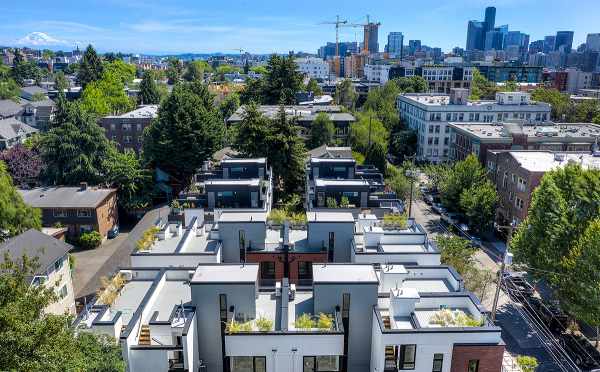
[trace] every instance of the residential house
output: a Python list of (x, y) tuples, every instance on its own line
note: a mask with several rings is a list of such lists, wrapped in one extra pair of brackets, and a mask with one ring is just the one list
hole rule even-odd
[(20, 99), (17, 103), (13, 100), (7, 99), (5, 100), (0, 100), (0, 120), (4, 119), (13, 118), (19, 119), (24, 110), (23, 106), (24, 106), (25, 102)]
[(19, 190), (26, 204), (33, 207), (42, 209), (42, 226), (52, 227), (58, 224), (68, 228), (68, 236), (73, 237), (79, 236), (82, 232), (93, 231), (99, 232), (102, 237), (106, 238), (109, 230), (118, 225), (117, 189), (107, 188), (89, 187), (86, 183), (82, 183), (80, 187), (40, 187), (28, 190)]
[(37, 286), (42, 285), (54, 288), (57, 297), (57, 301), (47, 306), (44, 312), (54, 314), (75, 314), (74, 292), (68, 254), (73, 247), (69, 244), (34, 229), (30, 229), (17, 236), (11, 238), (0, 245), (0, 255), (9, 254), (12, 260), (19, 260), (24, 256), (37, 259), (37, 267), (33, 276), (27, 279), (31, 281), (31, 285)]
[(21, 88), (21, 94), (20, 92), (21, 98), (22, 98), (29, 101), (33, 101), (35, 96), (42, 96), (42, 95), (47, 98), (48, 96), (48, 90), (45, 89), (35, 85), (30, 85), (32, 86), (26, 86)]
[(56, 105), (53, 100), (48, 99), (43, 100), (27, 102), (24, 107), (24, 111), (22, 115), (22, 121), (31, 126), (36, 128), (40, 130), (47, 130), (51, 121), (53, 118), (56, 107)]
[(0, 120), (0, 151), (3, 150), (8, 149), (18, 144), (23, 142), (34, 134), (38, 132), (38, 130), (18, 120), (13, 117), (13, 118), (4, 119)]

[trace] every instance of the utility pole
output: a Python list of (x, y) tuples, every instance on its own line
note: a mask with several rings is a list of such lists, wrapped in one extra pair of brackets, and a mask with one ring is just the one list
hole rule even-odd
[(407, 170), (405, 174), (410, 180), (410, 192), (409, 205), (408, 218), (411, 218), (412, 214), (412, 203), (413, 197), (414, 191), (413, 193), (414, 177), (414, 160), (416, 156), (416, 154), (411, 155), (413, 156), (406, 156), (406, 158), (410, 158), (412, 166), (410, 170)]
[(369, 115), (369, 120), (368, 137), (368, 141), (367, 154), (368, 154), (371, 148), (371, 137), (372, 119), (372, 111)]
[(509, 231), (507, 239), (506, 248), (502, 261), (500, 269), (497, 275), (497, 282), (491, 315), (491, 321), (495, 323), (498, 302), (499, 298), (501, 282), (503, 272), (505, 271), (506, 265), (510, 265), (512, 262), (512, 255), (509, 251), (509, 247), (513, 232), (514, 225), (513, 221), (509, 226), (501, 226), (498, 228), (508, 228)]

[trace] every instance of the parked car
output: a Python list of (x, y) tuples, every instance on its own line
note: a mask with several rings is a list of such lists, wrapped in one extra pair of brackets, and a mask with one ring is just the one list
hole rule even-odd
[(456, 224), (459, 222), (459, 217), (460, 217), (458, 213), (454, 213), (450, 212), (451, 213), (442, 213), (441, 219), (447, 223), (451, 225)]
[(479, 238), (475, 236), (471, 236), (471, 243), (474, 247), (479, 248), (483, 247), (482, 240)]
[(113, 239), (117, 237), (119, 233), (119, 226), (117, 225), (115, 225), (108, 231), (107, 236), (108, 239)]
[(446, 209), (440, 204), (442, 203), (433, 203), (432, 206), (432, 210), (437, 213), (440, 214), (442, 214), (446, 212)]

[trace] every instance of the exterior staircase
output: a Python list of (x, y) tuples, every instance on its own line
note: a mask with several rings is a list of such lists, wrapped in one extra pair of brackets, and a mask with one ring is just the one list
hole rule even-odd
[(142, 325), (138, 341), (138, 345), (151, 345), (151, 341), (150, 330), (149, 325)]

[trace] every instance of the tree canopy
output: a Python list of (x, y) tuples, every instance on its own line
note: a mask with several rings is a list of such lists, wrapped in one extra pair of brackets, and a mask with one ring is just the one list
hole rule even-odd
[(0, 161), (4, 161), (7, 167), (7, 169), (13, 180), (14, 184), (19, 185), (37, 184), (39, 182), (38, 178), (43, 168), (43, 162), (37, 148), (30, 149), (21, 144), (18, 144), (0, 153)]
[(594, 169), (584, 170), (578, 165), (568, 165), (563, 168), (553, 170), (544, 175), (539, 186), (534, 190), (528, 216), (519, 226), (511, 242), (511, 247), (515, 254), (515, 261), (526, 264), (531, 274), (540, 279), (546, 280), (555, 290), (560, 301), (567, 311), (595, 326), (600, 326), (600, 278), (596, 267), (600, 262), (600, 203), (600, 171)]
[(471, 93), (470, 100), (491, 100), (495, 99), (495, 95), (499, 90), (495, 83), (487, 80), (477, 69), (473, 69), (473, 72), (471, 84)]
[(107, 64), (100, 80), (89, 82), (83, 92), (81, 103), (83, 108), (90, 113), (92, 113), (99, 117), (105, 116), (111, 114), (115, 115), (124, 113), (132, 110), (135, 106), (134, 100), (128, 97), (124, 89), (125, 87), (123, 80), (131, 77), (122, 71), (119, 71), (120, 67), (110, 67), (113, 63), (117, 63), (121, 60), (117, 60), (117, 62)]
[(144, 132), (144, 155), (150, 164), (160, 168), (182, 182), (187, 182), (205, 160), (209, 160), (213, 153), (222, 147), (225, 132), (224, 124), (218, 111), (214, 104), (214, 98), (202, 82), (197, 81), (193, 83), (180, 83), (175, 86), (171, 95), (162, 102), (158, 112), (158, 116)]
[(81, 85), (83, 89), (91, 82), (99, 80), (102, 76), (103, 69), (104, 67), (102, 62), (95, 50), (91, 45), (88, 45), (79, 66), (77, 74), (77, 82)]
[(187, 64), (185, 71), (183, 75), (183, 78), (188, 81), (200, 80), (204, 80), (204, 74), (212, 71), (211, 66), (205, 61), (199, 60), (197, 61), (192, 61)]
[(0, 242), (19, 234), (31, 228), (37, 229), (41, 228), (41, 215), (40, 210), (27, 206), (24, 202), (21, 196), (14, 186), (12, 179), (9, 174), (6, 165), (0, 160)]
[(155, 74), (151, 71), (145, 71), (142, 80), (140, 84), (140, 90), (138, 96), (138, 102), (141, 104), (158, 104), (160, 101), (160, 93), (158, 89), (157, 85), (155, 81)]
[(51, 285), (31, 286), (31, 278), (38, 267), (36, 258), (6, 256), (0, 266), (0, 337), (0, 370), (15, 371), (97, 371), (116, 372), (125, 371), (125, 364), (121, 356), (121, 350), (115, 340), (105, 336), (99, 336), (89, 333), (76, 334), (69, 326), (72, 318), (68, 315), (45, 314), (43, 309), (57, 300), (56, 289)]
[(427, 81), (423, 77), (419, 76), (413, 76), (409, 77), (404, 77), (393, 79), (394, 82), (400, 91), (406, 93), (423, 93), (428, 91), (429, 87)]
[(350, 79), (345, 79), (340, 83), (338, 83), (336, 87), (335, 98), (337, 104), (345, 107), (350, 110), (354, 109), (355, 104), (358, 97), (358, 95), (355, 90)]
[(41, 81), (43, 74), (41, 68), (36, 65), (35, 61), (25, 61), (19, 50), (15, 54), (11, 71), (11, 75), (12, 77), (18, 85), (23, 86), (25, 79), (31, 79), (38, 83)]
[(250, 79), (241, 95), (241, 99), (242, 103), (246, 104), (252, 101), (261, 104), (266, 104), (270, 105), (279, 104), (295, 104), (295, 94), (303, 89), (303, 79), (292, 56), (281, 56), (273, 54), (269, 59), (265, 67), (266, 71), (259, 79)]
[(103, 164), (104, 171), (106, 175), (105, 183), (118, 188), (118, 198), (120, 206), (127, 211), (143, 209), (149, 206), (152, 200), (152, 173), (147, 169), (143, 167), (139, 158), (134, 151), (129, 149), (124, 152), (120, 152), (112, 148)]
[(398, 110), (396, 108), (396, 100), (398, 95), (401, 91), (395, 81), (393, 80), (387, 82), (384, 86), (373, 89), (369, 92), (366, 100), (363, 106), (363, 110), (368, 111), (373, 111), (384, 125), (390, 131), (398, 126), (400, 121)]
[(320, 146), (324, 144), (329, 145), (333, 144), (335, 129), (334, 124), (326, 113), (320, 112), (311, 124), (310, 133), (307, 143), (308, 148), (312, 149)]
[(379, 143), (383, 149), (387, 152), (387, 148), (389, 136), (389, 132), (382, 122), (381, 122), (372, 111), (362, 113), (357, 113), (358, 120), (355, 123), (351, 124), (350, 133), (350, 142), (353, 149), (360, 152), (364, 155), (366, 155), (370, 148), (369, 144)]

